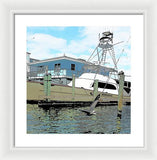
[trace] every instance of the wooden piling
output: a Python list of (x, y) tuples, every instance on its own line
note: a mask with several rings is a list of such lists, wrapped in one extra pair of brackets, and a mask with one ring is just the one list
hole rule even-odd
[(92, 95), (94, 95), (93, 99), (95, 99), (97, 97), (98, 93), (98, 80), (94, 80), (94, 94)]
[(72, 79), (72, 99), (74, 102), (75, 98), (75, 74), (73, 74)]
[(117, 118), (121, 119), (122, 112), (123, 100), (123, 95), (124, 81), (125, 76), (123, 71), (119, 72), (118, 76), (119, 74), (119, 84), (118, 99), (118, 111)]
[(51, 74), (47, 74), (46, 72), (46, 75), (44, 77), (44, 91), (46, 99), (46, 101), (50, 101), (50, 98), (47, 97), (50, 97), (51, 83)]

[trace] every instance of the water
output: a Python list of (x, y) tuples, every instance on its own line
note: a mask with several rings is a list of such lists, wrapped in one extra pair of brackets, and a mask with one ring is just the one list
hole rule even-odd
[(50, 108), (49, 110), (45, 110), (41, 108), (40, 108), (36, 105), (32, 105), (28, 104), (27, 107), (27, 133), (30, 134), (130, 134), (131, 130), (130, 126), (130, 122), (131, 114), (130, 116), (131, 107), (129, 106), (124, 106), (123, 109), (122, 114), (122, 118), (121, 120), (117, 120), (117, 106), (99, 106), (95, 108), (95, 110), (96, 114), (91, 116), (87, 116), (86, 113), (80, 111), (81, 109), (86, 110), (90, 108), (88, 107), (74, 107), (76, 108), (66, 107)]

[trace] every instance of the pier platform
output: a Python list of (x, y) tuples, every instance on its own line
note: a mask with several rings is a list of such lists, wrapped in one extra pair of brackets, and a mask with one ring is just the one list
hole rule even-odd
[[(35, 103), (40, 105), (40, 104), (44, 105), (61, 106), (65, 105), (66, 106), (79, 106), (84, 105), (86, 106), (92, 103), (94, 99), (93, 92), (92, 90), (87, 90), (83, 88), (75, 88), (75, 92), (73, 95), (72, 91), (72, 87), (64, 85), (55, 85), (51, 84), (50, 95), (51, 96), (45, 96), (43, 83), (38, 82), (34, 82), (28, 81), (27, 84), (27, 103), (31, 103), (31, 104)], [(118, 95), (115, 95), (107, 93), (101, 93), (101, 97), (99, 100), (99, 105), (111, 105), (116, 104), (117, 106), (118, 100)], [(123, 99), (123, 103), (126, 104), (130, 104), (130, 97), (124, 96)], [(46, 102), (47, 98), (50, 101)], [(100, 92), (97, 93), (100, 94)]]

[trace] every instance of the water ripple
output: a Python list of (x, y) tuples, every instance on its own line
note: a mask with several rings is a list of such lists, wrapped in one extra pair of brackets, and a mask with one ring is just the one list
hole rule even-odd
[(131, 131), (130, 126), (130, 115), (131, 107), (129, 106), (124, 106), (123, 108), (121, 121), (117, 121), (117, 106), (99, 106), (95, 108), (96, 115), (88, 116), (84, 113), (79, 110), (83, 109), (85, 110), (89, 108), (90, 107), (77, 107), (79, 108), (64, 107), (52, 108), (52, 106), (49, 110), (45, 110), (41, 108), (40, 108), (36, 105), (29, 105), (28, 103), (27, 108), (27, 133), (30, 134), (130, 134)]

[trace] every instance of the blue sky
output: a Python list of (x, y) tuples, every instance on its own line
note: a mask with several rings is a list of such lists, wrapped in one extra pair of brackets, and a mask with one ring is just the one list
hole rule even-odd
[[(34, 27), (29, 26), (31, 27), (27, 27), (27, 52), (30, 52), (32, 58), (40, 59), (40, 60), (64, 55), (76, 58), (82, 58), (87, 60), (97, 45), (99, 41), (98, 37), (99, 33), (110, 30), (114, 35), (113, 43), (115, 43), (123, 41), (124, 42), (114, 46), (114, 49), (117, 60), (120, 56), (120, 59), (118, 63), (118, 69), (120, 70), (124, 70), (126, 74), (130, 74), (131, 69), (130, 65), (131, 61), (131, 30), (129, 26), (121, 27), (109, 27), (101, 26), (99, 27), (93, 26), (65, 27), (64, 26), (58, 27), (40, 27), (36, 27), (32, 26)], [(107, 57), (108, 66), (111, 67), (113, 66), (113, 63), (110, 56), (109, 57), (109, 53)]]

